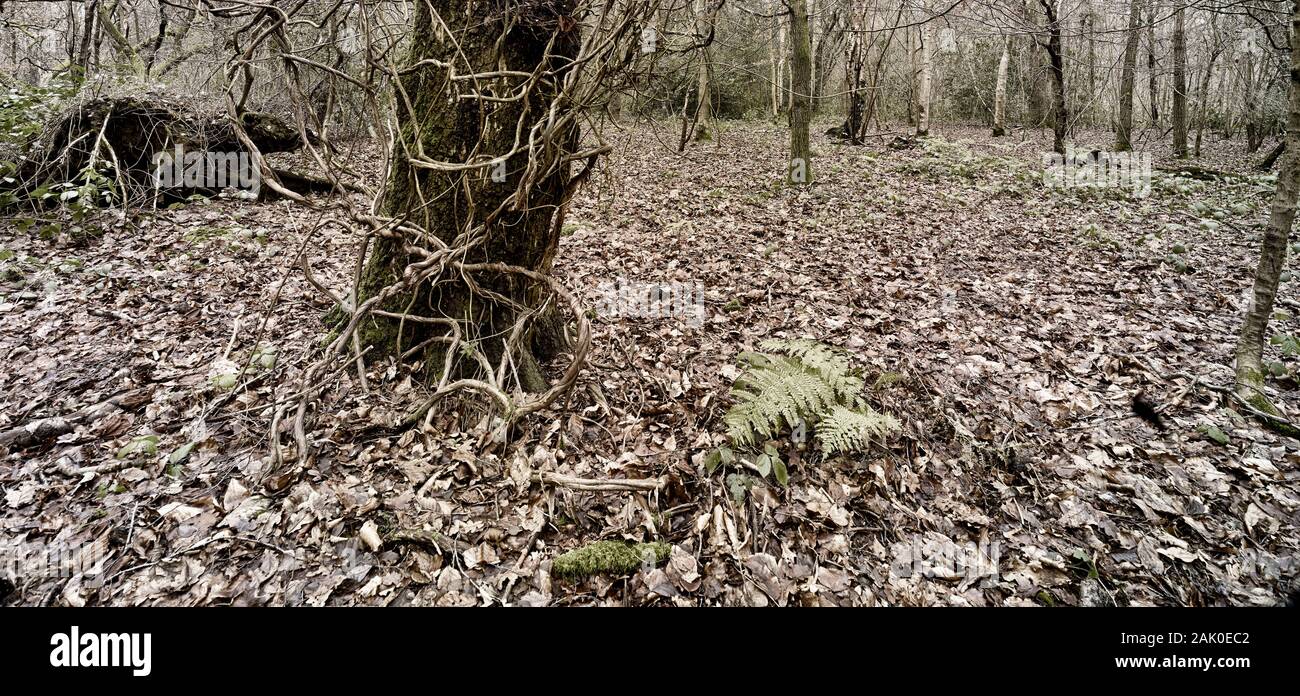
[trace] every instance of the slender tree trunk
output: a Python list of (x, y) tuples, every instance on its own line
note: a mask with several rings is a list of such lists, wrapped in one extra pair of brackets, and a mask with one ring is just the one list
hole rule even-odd
[(1008, 69), (1010, 54), (1010, 36), (1004, 38), (1002, 53), (999, 61), (995, 87), (992, 137), (1000, 137), (1006, 135), (1006, 100)]
[(908, 124), (915, 127), (918, 122), (918, 92), (917, 83), (920, 70), (918, 59), (917, 33), (910, 29), (906, 29), (907, 43), (907, 51), (910, 62), (910, 71), (908, 83)]
[(96, 20), (98, 12), (99, 0), (92, 0), (84, 9), (84, 25), (81, 37), (81, 42), (76, 63), (82, 74), (78, 77), (86, 77), (86, 72), (89, 68), (91, 63), (91, 56), (92, 40), (97, 31)]
[(788, 56), (786, 48), (787, 38), (787, 33), (784, 16), (778, 18), (778, 47), (777, 80), (778, 112), (787, 109), (788, 103), (787, 70)]
[(811, 118), (811, 52), (807, 0), (790, 0), (791, 16), (791, 97), (790, 120), (790, 159), (788, 183), (796, 185), (810, 184), (814, 180), (812, 168), (809, 133), (809, 125)]
[(1157, 74), (1157, 64), (1155, 42), (1155, 25), (1157, 12), (1156, 1), (1150, 0), (1148, 7), (1148, 15), (1149, 23), (1147, 27), (1148, 51), (1147, 59), (1151, 125), (1155, 128), (1159, 128), (1158, 85)]
[(1236, 387), (1239, 394), (1258, 408), (1270, 413), (1277, 413), (1263, 393), (1262, 350), (1277, 291), (1280, 275), (1285, 263), (1288, 240), (1295, 219), (1297, 198), (1300, 193), (1300, 0), (1296, 0), (1292, 7), (1289, 95), (1286, 138), (1287, 146), (1278, 172), (1276, 188), (1268, 225), (1264, 233), (1260, 259), (1256, 272), (1252, 298), (1241, 331), (1235, 354)]
[(1210, 47), (1208, 61), (1200, 83), (1197, 126), (1194, 144), (1194, 156), (1199, 158), (1201, 154), (1202, 137), (1206, 124), (1210, 95), (1209, 91), (1213, 74), (1214, 65), (1221, 51), (1218, 36), (1216, 16), (1211, 13), (1211, 39), (1212, 43)]
[[(697, 87), (697, 109), (695, 115), (696, 129), (694, 135), (695, 140), (707, 140), (712, 137), (710, 127), (713, 120), (712, 97), (710, 90), (711, 58), (710, 46), (706, 45), (700, 49), (700, 62)], [(709, 0), (696, 0), (697, 35), (702, 42), (711, 43), (713, 32), (713, 11), (709, 6)]]
[[(780, 63), (782, 59), (778, 45), (778, 39), (780, 35), (780, 17), (774, 17), (769, 45), (771, 114), (774, 121), (779, 117), (780, 103), (781, 79), (780, 72)], [(773, 9), (778, 6), (774, 1), (772, 5)]]
[(1173, 150), (1175, 158), (1186, 158), (1188, 153), (1187, 148), (1188, 125), (1186, 95), (1187, 88), (1186, 69), (1185, 12), (1183, 6), (1179, 5), (1175, 12), (1173, 36), (1173, 97), (1172, 110), (1173, 132)]
[(1243, 120), (1247, 137), (1247, 152), (1252, 154), (1258, 150), (1264, 140), (1259, 116), (1260, 88), (1264, 82), (1263, 77), (1265, 67), (1263, 59), (1257, 62), (1253, 51), (1247, 53), (1244, 63), (1245, 69), (1244, 89), (1245, 93)]
[[(1089, 0), (1088, 4), (1087, 15), (1088, 65), (1088, 92), (1086, 101), (1089, 105), (1090, 113), (1092, 109), (1092, 105), (1098, 101), (1100, 96), (1097, 89), (1096, 50), (1096, 38), (1097, 34), (1095, 21), (1097, 15), (1093, 0)], [(1095, 121), (1094, 115), (1089, 121)]]
[(917, 94), (917, 125), (916, 132), (918, 136), (926, 136), (929, 132), (931, 121), (931, 115), (933, 80), (933, 71), (935, 35), (934, 22), (930, 21), (922, 26), (920, 36), (920, 61)]
[(1140, 36), (1141, 7), (1140, 0), (1131, 0), (1127, 34), (1122, 67), (1119, 98), (1119, 109), (1115, 149), (1119, 151), (1129, 151), (1132, 147), (1131, 139), (1133, 120), (1133, 111), (1136, 65)]
[(819, 44), (816, 20), (817, 13), (816, 8), (816, 0), (808, 0), (808, 24), (810, 52), (810, 69), (809, 92), (811, 108), (814, 114), (817, 108), (817, 86), (819, 77), (818, 73), (817, 48)]
[[(533, 12), (503, 18), (497, 3), (467, 3), (460, 0), (430, 0), (416, 4), (405, 70), (399, 76), (398, 120), (401, 125), (381, 208), (388, 216), (410, 221), (450, 245), (477, 239), (465, 255), (465, 262), (500, 263), (546, 272), (556, 252), (572, 175), (559, 161), (577, 149), (577, 128), (564, 129), (538, 154), (519, 151), (489, 168), (454, 171), (416, 166), (411, 161), (418, 151), (425, 161), (462, 163), (472, 151), (479, 157), (503, 157), (513, 151), (517, 128), (526, 134), (535, 123), (566, 112), (555, 95), (579, 48), (579, 23), (571, 19), (575, 0), (542, 0)], [(411, 292), (388, 294), (380, 306), (388, 312), (454, 320), (465, 343), (474, 342), (494, 364), (503, 354), (502, 341), (538, 298), (516, 275), (485, 273), (474, 278), (481, 290), (472, 293), (466, 284), (445, 278), (437, 286), (427, 283)], [(401, 238), (379, 237), (370, 253), (358, 292), (358, 302), (377, 296), (400, 279), (408, 265), (422, 259), (407, 255)], [(445, 326), (377, 317), (362, 329), (362, 342), (382, 353), (397, 354), (447, 330)], [(522, 353), (513, 353), (513, 366), (526, 390), (541, 390), (547, 385), (538, 365), (559, 346), (543, 342), (554, 335), (544, 327), (525, 335)], [(548, 73), (552, 76), (533, 88), (528, 100), (491, 100), (472, 97), (481, 89), (504, 95), (521, 88), (519, 77), (500, 77), (473, 88), (450, 77), (443, 65), (454, 65), (457, 72)], [(433, 342), (427, 354), (430, 367), (441, 373), (444, 343)], [(456, 370), (474, 373), (478, 364), (465, 359)], [(532, 181), (522, 189), (525, 201), (515, 197), (526, 174)], [(434, 12), (453, 33), (435, 23)]]
[(1038, 0), (1047, 18), (1048, 42), (1046, 48), (1048, 55), (1053, 87), (1054, 114), (1053, 125), (1054, 142), (1053, 147), (1056, 152), (1064, 155), (1069, 123), (1069, 114), (1066, 99), (1066, 90), (1062, 44), (1061, 24), (1056, 12), (1055, 0)]

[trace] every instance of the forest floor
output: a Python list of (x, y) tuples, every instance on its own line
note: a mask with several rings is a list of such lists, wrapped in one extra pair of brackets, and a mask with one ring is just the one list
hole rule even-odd
[[(1123, 190), (1048, 189), (1042, 175), (1047, 132), (991, 140), (984, 128), (942, 127), (928, 144), (894, 151), (883, 137), (857, 148), (814, 137), (816, 186), (801, 191), (782, 186), (786, 131), (775, 124), (725, 123), (718, 140), (675, 153), (672, 127), (610, 131), (616, 152), (577, 199), (564, 232), (555, 272), (594, 307), (610, 285), (679, 283), (702, 290), (704, 318), (595, 316), (592, 359), (567, 401), (529, 419), (505, 452), (482, 454), (472, 417), (444, 413), (426, 429), (375, 435), (421, 400), (421, 380), (403, 365), (373, 361), (365, 394), (354, 372), (339, 371), (313, 422), (314, 467), (291, 479), (264, 486), (270, 404), (290, 397), (328, 330), (320, 318), (331, 304), (305, 281), (295, 259), (307, 247), (317, 277), (343, 294), (359, 242), (300, 205), (215, 200), (119, 219), (83, 243), (39, 225), (0, 224), (0, 432), (144, 389), (142, 402), (90, 420), (47, 442), (12, 448), (0, 461), (0, 604), (403, 604), (1272, 605), (1296, 589), (1300, 570), (1300, 443), (1261, 428), (1214, 387), (1231, 384), (1231, 354), (1272, 193), (1272, 181), (1251, 172), (1240, 143), (1209, 141), (1204, 164), (1241, 174), (1204, 181), (1157, 172), (1145, 198)], [(903, 429), (867, 453), (833, 458), (791, 448), (788, 487), (728, 470), (705, 473), (702, 455), (720, 441), (738, 354), (771, 337), (812, 338), (841, 347), (865, 370), (871, 403), (899, 419)], [(551, 558), (596, 539), (665, 540), (673, 547), (663, 567), (581, 580), (550, 577)], [(531, 483), (539, 469), (591, 478), (665, 477), (657, 493), (588, 492)], [(1296, 360), (1270, 345), (1275, 402), (1300, 415)], [(52, 572), (40, 554), (73, 548), (97, 565), (89, 572)], [(1298, 333), (1294, 281), (1288, 281), (1272, 332)], [(1133, 416), (1130, 405), (1139, 390), (1163, 410), (1165, 432)], [(221, 378), (223, 359), (256, 365), (236, 380)]]

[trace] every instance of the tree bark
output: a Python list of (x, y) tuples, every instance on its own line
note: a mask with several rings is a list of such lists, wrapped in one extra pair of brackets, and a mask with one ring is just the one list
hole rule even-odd
[(933, 85), (933, 62), (935, 37), (934, 22), (930, 21), (922, 26), (920, 36), (920, 61), (917, 94), (917, 122), (916, 135), (925, 137), (929, 133), (931, 118), (931, 104)]
[(1005, 120), (1008, 67), (1010, 55), (1010, 37), (1005, 37), (1001, 55), (998, 66), (995, 89), (992, 137), (1000, 137), (1006, 135), (1006, 127)]
[(1056, 12), (1055, 0), (1038, 0), (1047, 18), (1048, 42), (1046, 46), (1053, 86), (1054, 117), (1053, 127), (1054, 141), (1053, 147), (1055, 152), (1064, 154), (1069, 122), (1069, 114), (1066, 99), (1066, 91), (1062, 45), (1061, 23)]
[(1281, 272), (1285, 263), (1289, 236), (1295, 219), (1297, 198), (1300, 193), (1300, 0), (1294, 0), (1291, 21), (1290, 82), (1286, 137), (1287, 146), (1278, 172), (1276, 189), (1271, 209), (1269, 223), (1264, 233), (1259, 263), (1256, 271), (1252, 297), (1241, 331), (1235, 353), (1236, 362), (1235, 369), (1237, 393), (1257, 408), (1268, 413), (1277, 414), (1276, 410), (1264, 395), (1263, 388), (1262, 352), (1269, 319), (1272, 313)]
[(1188, 153), (1187, 148), (1188, 124), (1187, 117), (1186, 92), (1187, 88), (1186, 69), (1185, 15), (1184, 8), (1181, 4), (1175, 11), (1172, 49), (1173, 57), (1173, 98), (1172, 111), (1173, 133), (1173, 151), (1176, 158), (1186, 158)]
[(1219, 39), (1217, 25), (1217, 15), (1211, 13), (1210, 18), (1211, 34), (1208, 61), (1200, 83), (1197, 125), (1193, 152), (1195, 157), (1200, 158), (1201, 152), (1202, 138), (1206, 123), (1210, 99), (1209, 92), (1215, 63), (1222, 49)]
[(809, 126), (811, 118), (811, 51), (808, 21), (807, 0), (791, 0), (791, 97), (790, 120), (790, 163), (787, 182), (796, 185), (808, 185), (814, 180), (812, 168), (809, 134)]
[[(408, 220), (449, 245), (468, 246), (465, 263), (501, 263), (546, 273), (556, 252), (572, 175), (563, 158), (577, 149), (577, 129), (571, 126), (530, 155), (528, 148), (516, 148), (516, 129), (526, 135), (554, 109), (563, 115), (566, 104), (556, 102), (557, 91), (579, 48), (579, 23), (572, 18), (575, 0), (543, 0), (529, 4), (468, 3), (457, 0), (417, 2), (406, 64), (396, 83), (400, 130), (381, 208), (390, 217)], [(536, 303), (535, 291), (518, 275), (486, 272), (475, 277), (476, 291), (458, 278), (448, 277), (387, 298), (381, 305), (386, 312), (456, 321), (464, 343), (474, 345), (495, 364), (503, 354), (503, 340)], [(379, 236), (369, 256), (358, 291), (358, 304), (398, 282), (409, 265), (422, 257), (408, 255), (403, 238)], [(362, 344), (393, 355), (446, 332), (446, 325), (374, 316), (361, 329)], [(521, 353), (513, 353), (512, 364), (524, 389), (539, 391), (547, 387), (538, 362), (552, 356), (556, 331), (544, 324), (525, 335)], [(483, 162), (488, 157), (501, 162), (486, 169), (445, 169), (414, 164), (417, 153), (422, 160), (449, 163)], [(540, 70), (549, 77), (534, 85), (527, 99), (499, 99), (522, 88), (520, 75)], [(426, 353), (430, 367), (442, 371), (445, 344), (434, 340)], [(469, 81), (449, 79), (448, 65), (459, 75), (482, 73), (497, 75)], [(463, 374), (480, 369), (474, 361), (458, 358), (456, 372)], [(527, 174), (529, 185), (519, 186)]]
[(1131, 139), (1133, 120), (1133, 110), (1136, 64), (1140, 35), (1139, 26), (1141, 19), (1141, 9), (1140, 0), (1131, 0), (1128, 27), (1121, 76), (1118, 118), (1115, 149), (1119, 151), (1127, 151), (1132, 149)]
[(1149, 22), (1147, 28), (1148, 49), (1147, 62), (1149, 80), (1148, 84), (1149, 90), (1151, 124), (1153, 128), (1159, 128), (1158, 84), (1157, 77), (1157, 63), (1155, 49), (1155, 26), (1157, 10), (1155, 0), (1150, 0), (1148, 7), (1148, 16)]
[(693, 137), (696, 141), (712, 139), (710, 125), (713, 121), (712, 98), (710, 87), (710, 77), (712, 68), (710, 46), (713, 36), (713, 11), (708, 0), (697, 0), (696, 5), (697, 24), (696, 31), (699, 40), (705, 44), (700, 49), (700, 63), (697, 87), (697, 108), (695, 116), (696, 129)]

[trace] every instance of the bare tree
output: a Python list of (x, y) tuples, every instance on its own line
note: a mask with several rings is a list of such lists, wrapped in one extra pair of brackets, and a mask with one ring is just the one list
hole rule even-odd
[(1185, 11), (1181, 3), (1176, 9), (1174, 15), (1173, 42), (1172, 50), (1173, 56), (1173, 95), (1172, 116), (1174, 157), (1187, 158), (1187, 141), (1188, 131), (1186, 93), (1187, 87), (1186, 70)]
[(1069, 124), (1069, 113), (1067, 104), (1061, 23), (1057, 11), (1057, 0), (1038, 0), (1046, 19), (1047, 42), (1039, 44), (1047, 51), (1053, 90), (1053, 131), (1054, 137), (1053, 148), (1055, 152), (1064, 154)]
[(1295, 0), (1292, 9), (1290, 43), (1290, 73), (1286, 139), (1287, 146), (1280, 166), (1268, 224), (1265, 230), (1251, 297), (1235, 351), (1235, 373), (1237, 393), (1258, 410), (1275, 415), (1277, 410), (1265, 395), (1262, 365), (1262, 353), (1269, 320), (1272, 314), (1281, 272), (1286, 260), (1288, 240), (1295, 220), (1297, 199), (1300, 194), (1300, 0)]
[(992, 136), (999, 137), (1006, 135), (1006, 103), (1008, 70), (1010, 55), (1010, 49), (1011, 37), (1004, 37), (1002, 50), (998, 65), (995, 87)]
[(917, 86), (917, 120), (916, 133), (920, 136), (928, 135), (931, 123), (931, 105), (933, 87), (934, 55), (934, 21), (927, 21), (920, 27), (919, 42), (919, 74)]
[(1119, 111), (1117, 123), (1115, 150), (1126, 151), (1131, 149), (1136, 61), (1140, 37), (1139, 26), (1141, 19), (1141, 9), (1140, 0), (1130, 0), (1129, 20), (1122, 66), (1119, 97)]

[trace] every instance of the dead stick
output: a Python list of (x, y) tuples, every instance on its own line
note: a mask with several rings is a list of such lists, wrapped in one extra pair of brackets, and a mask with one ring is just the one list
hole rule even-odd
[(531, 476), (533, 482), (541, 482), (579, 490), (594, 491), (655, 491), (661, 489), (665, 482), (662, 478), (646, 479), (586, 479), (549, 472), (538, 473)]
[(143, 388), (125, 392), (100, 403), (86, 407), (73, 414), (42, 419), (0, 432), (0, 446), (11, 446), (24, 447), (59, 436), (72, 431), (80, 422), (95, 421), (120, 409), (132, 409), (146, 403), (152, 394), (152, 388)]

